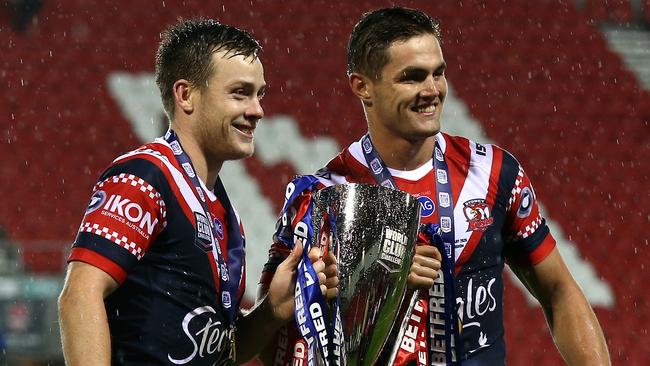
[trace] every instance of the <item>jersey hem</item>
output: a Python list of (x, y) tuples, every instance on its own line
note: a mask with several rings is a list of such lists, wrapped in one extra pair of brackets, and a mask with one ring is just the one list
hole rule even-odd
[(86, 263), (96, 267), (104, 271), (114, 279), (121, 285), (125, 280), (127, 276), (126, 272), (118, 265), (109, 259), (98, 253), (85, 248), (76, 247), (72, 249), (72, 251), (67, 261), (69, 263), (74, 261), (78, 261)]

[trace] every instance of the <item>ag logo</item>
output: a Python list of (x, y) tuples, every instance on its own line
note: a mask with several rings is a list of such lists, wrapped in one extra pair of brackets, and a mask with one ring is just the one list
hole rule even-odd
[(418, 200), (420, 204), (420, 211), (421, 217), (428, 217), (432, 215), (434, 213), (435, 209), (435, 205), (434, 203), (429, 197), (425, 196), (419, 196)]
[(490, 217), (490, 212), (489, 207), (485, 199), (473, 199), (467, 201), (464, 203), (463, 212), (469, 224), (468, 231), (483, 231), (490, 225), (494, 222), (494, 218)]
[(85, 212), (85, 214), (87, 214), (91, 213), (103, 205), (103, 204), (106, 199), (106, 194), (104, 191), (100, 190), (95, 192), (92, 196), (89, 204)]

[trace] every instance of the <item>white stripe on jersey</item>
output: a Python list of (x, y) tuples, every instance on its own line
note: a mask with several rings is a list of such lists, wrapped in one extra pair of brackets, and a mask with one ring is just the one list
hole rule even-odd
[(482, 145), (485, 149), (485, 155), (481, 155), (477, 154), (476, 145), (474, 141), (469, 140), (471, 152), (468, 172), (457, 201), (458, 202), (454, 202), (454, 211), (455, 239), (458, 244), (459, 239), (465, 239), (459, 245), (455, 247), (455, 256), (457, 260), (474, 231), (468, 231), (469, 223), (464, 213), (464, 203), (472, 199), (487, 199), (493, 156), (493, 150), (492, 145)]

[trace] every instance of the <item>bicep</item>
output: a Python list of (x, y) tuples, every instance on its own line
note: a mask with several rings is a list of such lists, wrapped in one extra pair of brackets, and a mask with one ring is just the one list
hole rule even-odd
[(74, 261), (69, 263), (62, 295), (62, 297), (71, 296), (78, 296), (82, 295), (86, 296), (99, 295), (104, 299), (119, 286), (118, 282), (106, 272), (90, 264), (78, 261)]
[(572, 288), (577, 288), (577, 285), (562, 258), (557, 248), (555, 248), (542, 261), (534, 265), (526, 266), (511, 266), (512, 270), (527, 288), (538, 300), (545, 309), (551, 304), (561, 291)]

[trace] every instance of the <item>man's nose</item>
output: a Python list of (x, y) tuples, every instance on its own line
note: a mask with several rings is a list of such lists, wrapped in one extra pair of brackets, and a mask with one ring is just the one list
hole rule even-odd
[(259, 98), (253, 98), (245, 113), (245, 116), (257, 119), (260, 119), (264, 117), (264, 112)]
[(424, 98), (426, 97), (430, 98), (434, 98), (438, 96), (440, 93), (439, 87), (436, 82), (433, 76), (430, 76), (424, 81), (422, 90), (420, 92), (420, 96)]

